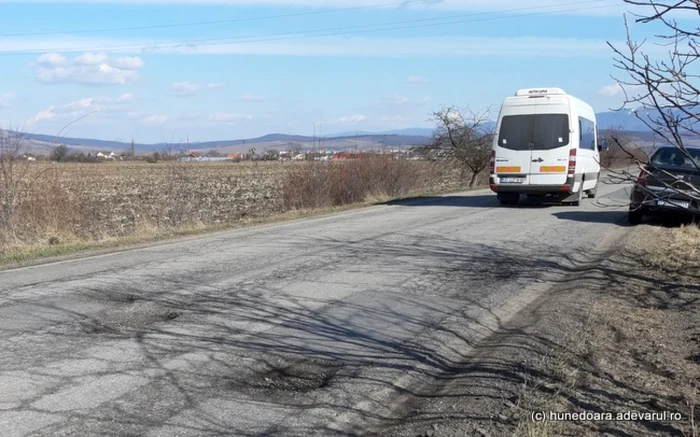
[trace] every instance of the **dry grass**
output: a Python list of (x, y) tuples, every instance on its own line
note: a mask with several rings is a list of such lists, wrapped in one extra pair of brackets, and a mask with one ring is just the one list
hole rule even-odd
[(139, 163), (63, 164), (35, 163), (28, 169), (23, 167), (22, 179), (11, 194), (18, 199), (12, 210), (12, 227), (0, 227), (0, 258), (4, 263), (85, 249), (89, 247), (113, 246), (126, 242), (151, 241), (175, 235), (224, 229), (246, 223), (307, 215), (312, 211), (328, 211), (347, 205), (366, 204), (405, 196), (454, 191), (463, 187), (455, 168), (445, 163), (379, 159), (326, 163), (261, 162), (257, 163)]
[(650, 245), (648, 249), (648, 258), (651, 264), (655, 267), (662, 270), (697, 269), (700, 265), (700, 227), (691, 225), (668, 229), (660, 228), (651, 228), (648, 238), (654, 240), (654, 244)]
[(310, 162), (294, 167), (287, 175), (284, 193), (284, 205), (286, 209), (315, 208), (322, 206), (336, 206), (361, 202), (368, 198), (382, 198), (387, 199), (434, 191), (446, 191), (459, 185), (454, 169), (446, 168), (446, 162), (419, 162), (379, 157), (354, 161), (326, 163)]
[[(598, 284), (599, 292), (591, 289), (587, 317), (557, 337), (563, 339), (558, 347), (541, 356), (535, 367), (539, 371), (529, 379), (523, 388), (520, 405), (526, 410), (571, 411), (591, 410), (616, 413), (625, 411), (652, 412), (668, 411), (682, 414), (682, 421), (654, 424), (627, 422), (579, 422), (533, 423), (523, 414), (515, 435), (538, 437), (555, 435), (592, 436), (604, 433), (626, 435), (674, 435), (697, 436), (700, 431), (697, 424), (698, 386), (700, 379), (700, 333), (698, 329), (700, 306), (697, 299), (700, 256), (697, 250), (700, 239), (700, 229), (692, 225), (674, 229), (644, 226), (633, 230), (618, 253), (605, 261), (595, 275), (605, 282)], [(564, 313), (559, 317), (574, 317)]]

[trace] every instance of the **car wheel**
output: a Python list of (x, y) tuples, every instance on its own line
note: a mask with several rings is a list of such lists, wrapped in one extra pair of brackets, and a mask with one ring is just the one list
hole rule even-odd
[(636, 209), (630, 209), (628, 213), (628, 223), (631, 225), (637, 225), (641, 224), (642, 221), (644, 216), (644, 212), (639, 208), (634, 208)]
[(598, 185), (597, 183), (596, 186), (592, 189), (588, 191), (587, 196), (588, 198), (592, 199), (596, 198)]

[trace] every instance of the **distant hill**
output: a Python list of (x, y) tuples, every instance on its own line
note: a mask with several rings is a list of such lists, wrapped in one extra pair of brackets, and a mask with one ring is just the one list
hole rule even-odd
[(307, 149), (311, 148), (337, 150), (344, 149), (374, 149), (382, 147), (405, 147), (430, 144), (431, 138), (426, 136), (394, 135), (356, 135), (352, 136), (344, 135), (322, 138), (307, 136), (276, 134), (271, 134), (262, 137), (243, 140), (206, 142), (202, 143), (193, 143), (190, 149), (201, 151), (215, 150), (224, 153), (246, 152), (251, 148), (255, 148), (259, 152), (269, 149), (287, 150), (292, 149)]
[(404, 129), (372, 132), (368, 131), (351, 131), (339, 133), (334, 135), (336, 137), (348, 137), (361, 135), (365, 136), (386, 135), (415, 136), (432, 137), (434, 132), (434, 128), (408, 128)]
[[(135, 145), (137, 153), (141, 154), (156, 151), (187, 149), (201, 151), (215, 150), (223, 153), (246, 152), (254, 147), (259, 153), (267, 149), (277, 149), (281, 150), (319, 148), (334, 150), (345, 149), (374, 149), (382, 147), (404, 147), (429, 144), (434, 132), (432, 128), (407, 128), (380, 132), (354, 131), (343, 132), (324, 138), (274, 133), (255, 138), (226, 140), (203, 142), (194, 142), (185, 147), (181, 144), (169, 145), (162, 143), (149, 144), (139, 143)], [(93, 152), (110, 150), (118, 153), (128, 151), (131, 145), (127, 142), (111, 141), (83, 138), (58, 138), (54, 136), (28, 133), (23, 135), (29, 143), (31, 150), (36, 153), (47, 153), (61, 143), (76, 151)], [(597, 114), (600, 130), (619, 129), (630, 132), (637, 132), (637, 136), (650, 141), (651, 130), (632, 113), (625, 111), (603, 112)], [(493, 127), (494, 121), (488, 124)]]
[[(621, 128), (621, 130), (637, 132), (651, 132), (648, 126), (638, 119), (635, 114), (627, 111), (621, 111), (617, 112), (604, 112), (596, 114), (598, 123), (601, 129), (616, 129)], [(650, 112), (646, 111), (647, 112), (640, 112), (640, 116), (644, 117)]]
[[(597, 113), (597, 118), (600, 129), (619, 129), (632, 132), (650, 132), (651, 130), (631, 112), (627, 111), (609, 111)], [(363, 131), (353, 131), (337, 134), (337, 136), (368, 135), (413, 135), (430, 137), (434, 134), (434, 129), (426, 128), (410, 128), (397, 130), (373, 132)], [(491, 128), (495, 127), (495, 122), (490, 122), (485, 125)], [(639, 112), (643, 117), (650, 112)]]
[[(325, 138), (297, 135), (289, 135), (275, 133), (256, 138), (202, 142), (193, 142), (188, 145), (159, 143), (151, 144), (135, 143), (135, 149), (138, 154), (148, 153), (169, 149), (174, 151), (183, 149), (190, 150), (205, 151), (214, 150), (224, 153), (246, 152), (254, 147), (259, 153), (267, 149), (308, 149), (313, 147), (331, 149), (347, 149), (351, 148), (368, 149), (383, 147), (405, 147), (428, 144), (431, 140), (429, 136), (411, 135), (374, 135), (370, 134), (362, 135), (341, 135)], [(71, 150), (84, 152), (113, 151), (117, 153), (129, 151), (131, 143), (83, 138), (60, 138), (48, 135), (25, 133), (23, 136), (33, 153), (47, 153), (59, 145), (67, 145)]]

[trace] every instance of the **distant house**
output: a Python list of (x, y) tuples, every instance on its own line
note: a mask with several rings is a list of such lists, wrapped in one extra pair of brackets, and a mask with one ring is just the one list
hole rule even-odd
[(239, 161), (244, 159), (245, 157), (243, 154), (239, 153), (229, 153), (231, 154), (227, 154), (226, 158), (229, 160)]
[(353, 159), (357, 158), (357, 154), (348, 152), (338, 152), (333, 155), (333, 160), (344, 160)]
[(210, 156), (202, 155), (197, 152), (191, 152), (186, 156), (179, 159), (179, 161), (184, 162), (222, 162), (239, 161), (245, 158), (245, 156), (239, 153), (232, 153), (225, 156)]
[(100, 152), (99, 151), (96, 155), (97, 158), (99, 158), (107, 160), (115, 160), (117, 159), (117, 155), (113, 152), (106, 153)]

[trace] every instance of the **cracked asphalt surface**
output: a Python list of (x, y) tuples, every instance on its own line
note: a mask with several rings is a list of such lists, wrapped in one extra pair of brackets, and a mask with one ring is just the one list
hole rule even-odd
[[(601, 208), (588, 199), (581, 207), (525, 205), (515, 208), (500, 208), (494, 194), (484, 190), (464, 194), (399, 202), (329, 216), (221, 233), (110, 254), (0, 272), (0, 428), (2, 436), (360, 436), (396, 416), (404, 398), (427, 381), (448, 372), (467, 359), (476, 344), (548, 289), (567, 270), (547, 268), (565, 257), (573, 268), (612, 236), (624, 233), (624, 207)], [(624, 199), (620, 186), (602, 185), (598, 197)]]

